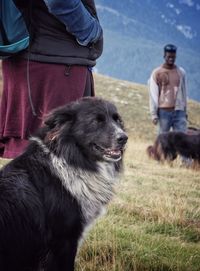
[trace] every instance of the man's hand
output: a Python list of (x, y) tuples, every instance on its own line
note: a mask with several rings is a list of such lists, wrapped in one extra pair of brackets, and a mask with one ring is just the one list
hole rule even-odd
[(152, 123), (155, 125), (159, 124), (158, 123), (158, 118), (156, 118), (152, 120)]

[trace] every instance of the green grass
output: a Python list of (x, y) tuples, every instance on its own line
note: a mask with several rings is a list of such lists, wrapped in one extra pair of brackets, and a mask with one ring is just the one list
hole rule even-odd
[[(96, 74), (95, 79), (97, 95), (104, 97), (116, 103), (123, 117), (129, 136), (129, 140), (125, 158), (125, 169), (123, 178), (116, 188), (116, 195), (108, 208), (107, 214), (99, 219), (87, 236), (78, 254), (76, 262), (76, 271), (200, 271), (200, 169), (182, 168), (180, 161), (176, 161), (171, 165), (158, 163), (148, 159), (145, 149), (155, 137), (156, 130), (151, 123), (148, 108), (148, 94), (146, 86), (139, 85), (102, 76)], [(200, 127), (200, 104), (189, 100), (189, 125)], [(8, 162), (4, 160), (0, 160), (0, 165)]]

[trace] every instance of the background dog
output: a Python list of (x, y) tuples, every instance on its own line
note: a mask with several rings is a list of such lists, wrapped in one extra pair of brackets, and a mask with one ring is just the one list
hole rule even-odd
[(115, 106), (109, 102), (96, 98), (86, 98), (57, 109), (49, 115), (42, 129), (32, 138), (29, 146), (23, 154), (6, 165), (0, 173), (0, 271), (34, 271), (38, 270), (53, 271), (73, 271), (75, 258), (79, 244), (86, 229), (101, 213), (106, 204), (110, 201), (113, 195), (113, 187), (122, 169), (122, 159), (127, 137), (124, 131), (123, 124)]
[(179, 155), (192, 159), (200, 164), (200, 133), (191, 133), (189, 134), (181, 132), (177, 132), (173, 131), (175, 132), (169, 132), (160, 134), (155, 141), (154, 145), (152, 146), (148, 146), (147, 149), (148, 156), (158, 161), (163, 161), (165, 160), (172, 161)]

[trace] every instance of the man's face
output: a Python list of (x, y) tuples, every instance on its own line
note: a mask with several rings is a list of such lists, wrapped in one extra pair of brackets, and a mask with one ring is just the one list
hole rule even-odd
[(175, 62), (176, 58), (176, 52), (165, 52), (164, 59), (165, 59), (165, 63), (170, 66), (173, 66)]

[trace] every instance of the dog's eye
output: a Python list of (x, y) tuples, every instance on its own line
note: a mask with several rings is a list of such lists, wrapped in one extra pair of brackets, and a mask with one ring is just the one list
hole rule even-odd
[(104, 122), (105, 120), (105, 116), (102, 114), (98, 114), (96, 118), (97, 122)]
[(113, 119), (116, 123), (117, 122), (121, 123), (121, 119), (119, 115), (116, 113), (114, 114), (113, 115)]

